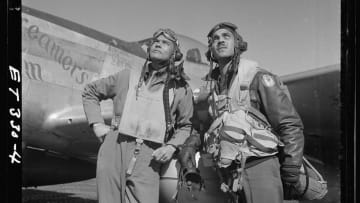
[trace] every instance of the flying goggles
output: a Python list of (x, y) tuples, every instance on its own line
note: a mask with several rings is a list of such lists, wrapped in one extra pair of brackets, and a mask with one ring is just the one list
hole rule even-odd
[(235, 32), (237, 28), (237, 26), (236, 25), (229, 22), (224, 22), (220, 23), (214, 26), (210, 31), (207, 36), (209, 39), (209, 37), (211, 38), (214, 32), (222, 28), (228, 28)]
[(179, 47), (179, 43), (177, 38), (176, 37), (176, 33), (169, 29), (160, 29), (156, 31), (153, 35), (153, 37), (154, 39), (160, 36), (161, 35), (163, 35), (169, 40), (176, 44), (177, 47)]

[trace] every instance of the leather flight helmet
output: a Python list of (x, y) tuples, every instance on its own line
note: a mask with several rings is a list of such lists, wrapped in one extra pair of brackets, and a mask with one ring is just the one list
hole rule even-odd
[(238, 50), (234, 52), (242, 54), (241, 53), (247, 50), (247, 42), (243, 40), (242, 36), (235, 30), (237, 30), (237, 26), (235, 24), (228, 22), (222, 22), (217, 24), (209, 31), (209, 32), (207, 36), (208, 40), (208, 50), (205, 54), (208, 60), (210, 61), (210, 59), (213, 61), (217, 62), (218, 61), (214, 58), (212, 56), (210, 48), (213, 42), (213, 37), (212, 39), (214, 32), (215, 32), (220, 29), (226, 29), (230, 31), (234, 36), (235, 40), (235, 49), (237, 49)]
[[(182, 59), (183, 55), (180, 50), (180, 47), (179, 42), (175, 33), (175, 32), (168, 28), (162, 29), (164, 28), (159, 28), (153, 35), (153, 39), (152, 41), (158, 37), (161, 35), (162, 35), (169, 40), (173, 42), (175, 46), (174, 55), (174, 61), (179, 61)], [(149, 48), (150, 50), (151, 45), (148, 48), (147, 52), (149, 53)], [(149, 56), (149, 60), (151, 60), (150, 58)], [(150, 43), (152, 44), (153, 42)]]

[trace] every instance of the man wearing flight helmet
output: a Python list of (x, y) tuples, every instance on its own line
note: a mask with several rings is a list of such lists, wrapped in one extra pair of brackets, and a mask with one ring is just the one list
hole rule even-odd
[[(186, 81), (187, 77), (180, 66), (175, 66), (175, 61), (180, 61), (182, 57), (176, 35), (171, 29), (159, 29), (153, 36), (151, 44), (147, 51), (148, 56), (142, 70), (124, 69), (114, 75), (92, 82), (85, 87), (82, 94), (84, 110), (90, 125), (102, 144), (99, 150), (97, 164), (97, 180), (98, 198), (100, 203), (136, 202), (159, 203), (159, 172), (161, 164), (170, 161), (176, 151), (178, 146), (182, 144), (189, 135), (191, 130), (191, 124), (190, 119), (193, 114), (192, 92)], [(99, 102), (106, 99), (112, 99), (114, 106), (114, 115), (111, 126), (106, 125), (102, 117)]]
[[(206, 55), (210, 63), (210, 73), (204, 78), (210, 83), (211, 91), (207, 98), (210, 104), (209, 112), (213, 118), (213, 122), (205, 136), (205, 142), (208, 152), (214, 155), (221, 182), (221, 190), (228, 194), (229, 199), (233, 202), (262, 203), (269, 202), (283, 202), (283, 199), (291, 199), (295, 188), (299, 187), (299, 177), (304, 145), (303, 124), (290, 99), (286, 88), (276, 75), (258, 67), (256, 62), (239, 57), (247, 48), (247, 44), (237, 32), (237, 27), (231, 23), (219, 23), (212, 28), (208, 34), (208, 45), (209, 49)], [(187, 162), (189, 168), (193, 168), (189, 160), (193, 159), (195, 148), (199, 147), (199, 137), (191, 136), (192, 142), (180, 151), (183, 162)], [(214, 61), (217, 65), (213, 70)]]

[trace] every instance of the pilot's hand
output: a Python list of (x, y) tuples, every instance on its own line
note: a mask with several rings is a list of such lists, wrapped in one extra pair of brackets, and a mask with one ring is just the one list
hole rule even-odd
[(299, 180), (298, 182), (294, 183), (289, 183), (283, 182), (284, 200), (297, 200), (299, 199), (301, 194), (304, 191), (301, 191), (301, 184)]
[(165, 145), (155, 150), (152, 154), (154, 160), (159, 162), (164, 163), (170, 160), (175, 152), (176, 150), (176, 148), (172, 145)]
[(110, 126), (107, 125), (103, 123), (94, 123), (92, 126), (92, 128), (96, 136), (100, 141), (102, 143), (104, 140), (105, 136), (110, 130)]
[(186, 146), (181, 149), (178, 155), (178, 159), (180, 163), (182, 170), (182, 174), (184, 179), (188, 186), (192, 184), (193, 183), (201, 184), (202, 183), (202, 179), (199, 171), (196, 167), (196, 161), (195, 156), (196, 152), (194, 147)]
[(297, 199), (299, 195), (300, 182), (299, 177), (300, 171), (299, 167), (295, 166), (282, 166), (281, 169), (281, 177), (283, 185), (284, 195), (284, 199), (286, 200), (290, 200)]
[(196, 168), (196, 162), (195, 158), (196, 150), (194, 147), (190, 146), (186, 146), (181, 149), (178, 155), (178, 158), (182, 167), (185, 168), (192, 168), (190, 169)]

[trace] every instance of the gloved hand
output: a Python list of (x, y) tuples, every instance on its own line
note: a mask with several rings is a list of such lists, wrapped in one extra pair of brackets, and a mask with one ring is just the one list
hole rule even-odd
[(107, 125), (103, 123), (94, 123), (93, 125), (92, 123), (92, 128), (94, 133), (101, 143), (104, 141), (105, 136), (110, 130), (110, 126)]
[(298, 199), (301, 194), (300, 193), (300, 188), (301, 184), (299, 179), (300, 175), (300, 167), (298, 166), (282, 166), (281, 169), (281, 176), (283, 185), (284, 197), (285, 200), (289, 200)]
[(299, 180), (297, 183), (293, 184), (285, 183), (283, 182), (284, 200), (299, 200), (299, 199), (301, 196), (302, 195), (300, 190), (301, 184)]
[(202, 86), (202, 87), (194, 89), (193, 94), (194, 99), (194, 103), (197, 104), (201, 102), (207, 101), (210, 94), (210, 90), (208, 90), (206, 86)]
[(185, 182), (189, 185), (191, 185), (191, 183), (196, 183), (200, 184), (202, 179), (201, 178), (199, 170), (196, 167), (196, 163), (195, 156), (196, 150), (200, 147), (201, 143), (200, 136), (196, 134), (192, 135), (190, 135), (185, 142), (183, 146), (180, 150), (178, 155), (178, 159), (180, 163), (182, 170), (181, 168), (182, 178), (183, 176)]
[(182, 168), (181, 172), (185, 182), (189, 185), (191, 185), (192, 182), (196, 183), (200, 183), (201, 181), (200, 171), (196, 168), (196, 164), (195, 155), (196, 152), (194, 148), (190, 147), (186, 147), (181, 150), (182, 155), (178, 154), (183, 157), (180, 159), (180, 163), (182, 167)]

